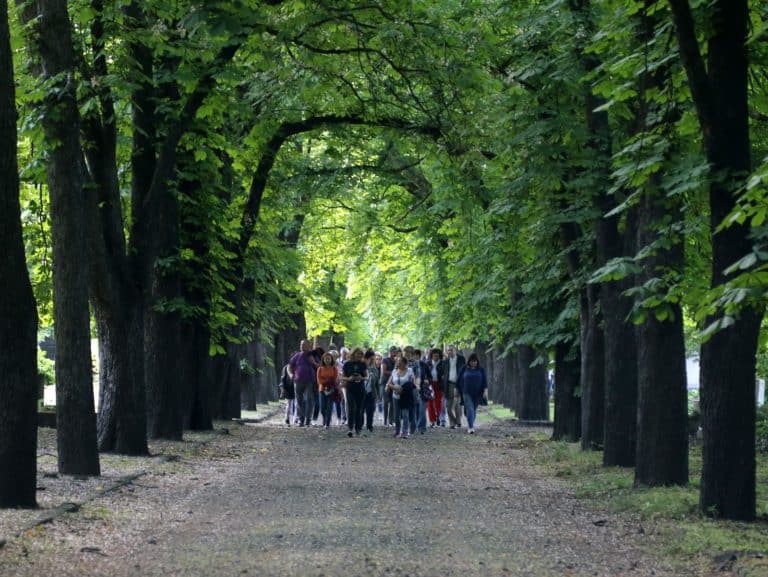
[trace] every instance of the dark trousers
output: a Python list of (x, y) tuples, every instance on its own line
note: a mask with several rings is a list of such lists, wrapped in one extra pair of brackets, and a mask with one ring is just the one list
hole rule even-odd
[(348, 428), (351, 432), (353, 430), (360, 432), (363, 426), (364, 406), (365, 394), (364, 385), (361, 383), (347, 383), (347, 410)]
[(375, 393), (371, 392), (365, 394), (364, 402), (365, 422), (366, 428), (371, 432), (373, 428), (373, 422), (376, 406), (376, 398)]

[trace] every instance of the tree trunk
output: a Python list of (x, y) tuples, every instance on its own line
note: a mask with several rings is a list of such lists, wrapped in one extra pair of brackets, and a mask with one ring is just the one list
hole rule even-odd
[(605, 420), (603, 465), (630, 467), (635, 465), (637, 419), (638, 369), (636, 332), (633, 324), (627, 320), (632, 308), (632, 301), (621, 293), (632, 286), (632, 279), (604, 283), (601, 287), (601, 305), (604, 322), (605, 363), (604, 367), (605, 389)]
[(576, 393), (579, 386), (581, 361), (577, 348), (576, 352), (571, 351), (572, 346), (567, 343), (557, 343), (555, 350), (555, 387), (554, 391), (555, 403), (555, 409), (553, 435), (553, 440), (560, 440), (572, 442), (578, 441), (581, 435), (581, 402)]
[(518, 354), (518, 359), (520, 375), (520, 387), (521, 395), (518, 416), (521, 420), (548, 420), (548, 409), (546, 365), (542, 363), (532, 366), (538, 356), (536, 350), (529, 346), (525, 345), (519, 347)]
[(200, 320), (194, 320), (184, 324), (183, 338), (185, 355), (184, 369), (183, 373), (187, 375), (185, 381), (185, 389), (189, 392), (185, 423), (186, 427), (196, 431), (213, 429), (213, 418), (211, 390), (210, 384), (212, 367), (211, 358), (209, 354), (210, 342), (210, 333), (206, 324)]
[[(648, 312), (648, 317), (638, 328), (638, 399), (635, 486), (686, 485), (688, 481), (687, 401), (684, 334), (682, 309), (678, 303), (668, 303), (663, 320), (659, 320), (652, 310)], [(642, 196), (639, 208), (639, 247), (645, 247), (658, 240), (660, 234), (658, 227), (666, 215), (680, 213), (679, 201), (662, 198), (659, 190), (651, 188)], [(665, 243), (642, 261), (643, 272), (640, 278), (641, 285), (653, 278), (664, 276), (683, 269), (684, 251), (682, 239), (672, 239), (672, 244)]]
[(38, 378), (36, 361), (37, 313), (26, 264), (20, 217), (15, 92), (7, 0), (0, 0), (0, 245), (5, 249), (0, 264), (0, 283), (3, 288), (3, 297), (0, 301), (0, 507), (36, 507), (37, 406), (36, 383)]
[(88, 228), (86, 212), (86, 199), (81, 171), (81, 151), (79, 137), (79, 117), (76, 98), (75, 67), (70, 24), (65, 0), (42, 0), (38, 3), (40, 10), (40, 53), (45, 77), (56, 83), (57, 87), (49, 90), (43, 123), (49, 145), (52, 149), (47, 169), (51, 204), (54, 269), (54, 310), (56, 347), (57, 437), (59, 471), (65, 474), (100, 475), (91, 367), (88, 291), (86, 232)]
[(116, 299), (106, 311), (96, 303), (94, 307), (99, 338), (100, 372), (100, 397), (98, 422), (98, 438), (100, 450), (128, 455), (148, 455), (146, 428), (146, 410), (143, 381), (143, 333), (140, 309), (128, 299), (121, 307)]
[(581, 299), (581, 384), (582, 394), (581, 398), (582, 416), (582, 449), (587, 450), (602, 449), (604, 437), (604, 402), (605, 398), (604, 381), (604, 342), (599, 315), (596, 308), (600, 288), (596, 285), (588, 285), (584, 290)]
[[(682, 309), (678, 303), (667, 302), (660, 321), (654, 311), (648, 311), (648, 317), (638, 328), (638, 422), (635, 479), (635, 486), (684, 485), (688, 483), (688, 450), (685, 351)], [(671, 215), (683, 215), (683, 207), (678, 197), (665, 197), (661, 186), (661, 173), (650, 177), (638, 205), (638, 249), (664, 241), (641, 262), (640, 286), (655, 278), (662, 278), (682, 274), (684, 267), (684, 238), (659, 229)], [(650, 111), (647, 103), (642, 101), (636, 125), (646, 127), (654, 125), (653, 118), (657, 118), (671, 128), (679, 116), (675, 108), (664, 105), (665, 110)], [(640, 77), (640, 90), (644, 95), (650, 87), (663, 91), (669, 80), (668, 65), (652, 70), (645, 70)], [(646, 0), (640, 23), (643, 42), (650, 42), (655, 34), (660, 17), (651, 13), (654, 1)], [(672, 158), (677, 151), (670, 150), (667, 154)]]
[[(689, 4), (686, 0), (668, 0), (673, 12), (678, 43), (701, 125), (706, 155), (711, 167), (709, 198), (712, 239), (712, 287), (719, 287), (727, 281), (726, 269), (752, 250), (749, 224), (734, 224), (721, 231), (716, 230), (734, 207), (751, 166), (748, 108), (748, 49), (746, 45), (749, 21), (749, 6), (747, 0), (719, 0), (713, 3), (708, 31), (708, 67), (701, 56)], [(755, 430), (755, 357), (763, 310), (763, 306), (743, 309), (739, 318), (730, 327), (721, 330), (701, 347), (701, 393), (702, 427), (704, 435), (700, 506), (705, 513), (731, 519), (752, 520), (755, 516), (756, 495)]]

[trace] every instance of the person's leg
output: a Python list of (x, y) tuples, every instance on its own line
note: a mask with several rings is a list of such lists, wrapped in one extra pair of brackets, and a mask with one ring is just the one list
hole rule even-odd
[(304, 416), (306, 426), (309, 426), (313, 417), (316, 393), (314, 389), (314, 385), (311, 383), (306, 386), (305, 392), (306, 406)]
[(444, 396), (442, 391), (438, 385), (435, 391), (435, 402), (437, 414), (437, 420), (439, 424), (443, 426), (445, 425), (446, 413), (444, 403)]
[(468, 430), (472, 433), (474, 430), (474, 425), (475, 421), (476, 409), (472, 400), (471, 396), (464, 394), (464, 403), (468, 424)]
[(373, 392), (369, 393), (366, 393), (365, 402), (365, 425), (368, 430), (371, 431), (373, 430), (373, 421), (376, 408), (376, 400), (375, 396)]
[(306, 407), (305, 404), (305, 390), (308, 385), (304, 383), (296, 382), (295, 387), (296, 399), (296, 410), (299, 422), (299, 426), (304, 426), (304, 416)]
[(401, 436), (406, 439), (409, 435), (409, 419), (411, 408), (409, 407), (401, 407), (400, 411), (401, 415)]
[(315, 402), (312, 421), (317, 421), (320, 412), (321, 406), (320, 400), (321, 394), (318, 389), (314, 396), (314, 402)]
[(416, 423), (416, 416), (417, 406), (412, 405), (409, 411), (410, 430), (410, 434), (415, 434), (417, 426)]
[(393, 420), (395, 427), (395, 436), (399, 436), (401, 429), (401, 417), (400, 412), (399, 399), (395, 399), (394, 396), (392, 400), (393, 412)]

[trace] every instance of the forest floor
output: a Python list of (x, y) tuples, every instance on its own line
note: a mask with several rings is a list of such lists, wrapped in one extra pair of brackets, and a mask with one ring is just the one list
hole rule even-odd
[(94, 479), (57, 476), (53, 432), (40, 430), (39, 510), (0, 512), (0, 576), (196, 576), (219, 577), (241, 575), (323, 577), (386, 576), (626, 576), (735, 575), (727, 567), (662, 556), (660, 552), (664, 538), (635, 515), (610, 513), (578, 500), (565, 481), (553, 478), (533, 462), (525, 440), (533, 431), (499, 419), (482, 423), (474, 435), (439, 427), (407, 439), (393, 439), (393, 430), (380, 427), (362, 437), (348, 438), (344, 427), (287, 427), (277, 415), (260, 423), (216, 423), (216, 432), (187, 434), (184, 442), (152, 444), (153, 457), (137, 459), (102, 454), (103, 476)]

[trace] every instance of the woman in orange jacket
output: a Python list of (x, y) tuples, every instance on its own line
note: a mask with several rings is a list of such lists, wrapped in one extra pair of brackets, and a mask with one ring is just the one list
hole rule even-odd
[(317, 370), (317, 381), (319, 389), (323, 424), (327, 430), (330, 427), (333, 403), (338, 389), (339, 381), (339, 370), (333, 357), (330, 353), (326, 353), (322, 356), (321, 363)]

